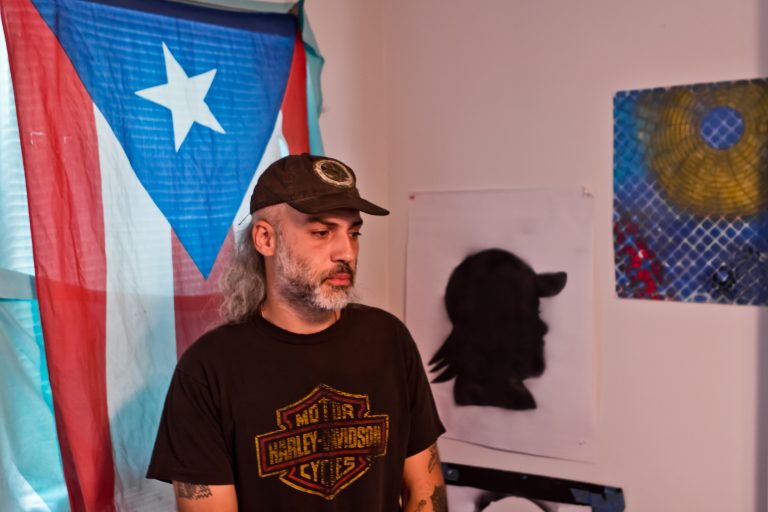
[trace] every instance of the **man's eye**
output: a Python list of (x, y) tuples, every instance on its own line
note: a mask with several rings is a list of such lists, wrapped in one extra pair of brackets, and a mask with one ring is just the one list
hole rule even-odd
[(317, 230), (312, 232), (313, 235), (319, 238), (324, 238), (328, 236), (329, 235), (329, 231), (327, 230)]
[(350, 236), (355, 239), (356, 239), (363, 235), (362, 234), (361, 232), (354, 232), (350, 233)]

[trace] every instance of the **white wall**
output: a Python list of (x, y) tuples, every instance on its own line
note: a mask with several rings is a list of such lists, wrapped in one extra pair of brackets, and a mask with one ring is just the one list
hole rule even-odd
[(471, 2), (452, 0), (310, 0), (307, 10), (327, 62), (323, 84), (327, 111), (321, 121), (328, 153), (349, 161), (360, 177), (364, 193), (394, 210), (389, 218), (372, 220), (366, 234), (360, 283), (366, 299), (403, 315), (407, 192), (425, 190), (506, 188), (555, 185), (589, 186), (595, 195), (595, 306), (599, 455), (592, 465), (482, 449), (446, 440), (440, 444), (444, 460), (609, 484), (624, 488), (629, 511), (765, 511), (765, 447), (766, 415), (765, 394), (768, 351), (760, 346), (768, 321), (759, 308), (624, 300), (615, 298), (611, 231), (612, 185), (612, 96), (617, 90), (755, 77), (768, 74), (767, 37), (761, 34), (761, 18), (768, 21), (768, 11), (755, 0), (584, 0), (577, 2), (542, 0), (492, 0)]
[[(389, 176), (387, 158), (387, 129), (385, 97), (386, 87), (384, 60), (385, 51), (383, 23), (374, 2), (356, 0), (314, 0), (307, 3), (307, 16), (318, 40), (321, 52), (326, 59), (321, 82), (324, 99), (320, 123), (326, 154), (341, 159), (355, 171), (362, 197), (385, 207), (389, 204)], [(387, 218), (365, 215), (357, 286), (363, 302), (389, 309), (389, 281), (394, 269), (388, 263)]]

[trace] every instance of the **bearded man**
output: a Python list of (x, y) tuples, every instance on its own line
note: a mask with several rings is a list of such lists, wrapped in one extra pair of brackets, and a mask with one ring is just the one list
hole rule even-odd
[(437, 414), (419, 354), (405, 326), (393, 316), (381, 310), (352, 302), (362, 220), (360, 212), (383, 216), (390, 212), (359, 197), (354, 172), (339, 160), (305, 154), (285, 157), (271, 164), (261, 176), (251, 196), (251, 227), (238, 243), (230, 268), (222, 280), (224, 324), (200, 337), (180, 358), (168, 393), (147, 477), (174, 483), (179, 511), (264, 511), (268, 512), (359, 511), (446, 511), (445, 489), (435, 442), (444, 429)]

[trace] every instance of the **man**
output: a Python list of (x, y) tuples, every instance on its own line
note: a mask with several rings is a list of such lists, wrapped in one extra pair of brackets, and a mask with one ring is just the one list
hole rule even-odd
[(148, 476), (174, 483), (179, 511), (293, 511), (445, 511), (445, 490), (435, 442), (444, 429), (438, 417), (419, 355), (406, 327), (389, 313), (351, 302), (362, 221), (360, 212), (383, 216), (390, 212), (359, 197), (354, 172), (338, 160), (304, 154), (285, 157), (266, 168), (251, 196), (251, 236), (242, 236), (230, 269), (222, 280), (224, 324), (201, 337), (180, 359), (168, 393)]

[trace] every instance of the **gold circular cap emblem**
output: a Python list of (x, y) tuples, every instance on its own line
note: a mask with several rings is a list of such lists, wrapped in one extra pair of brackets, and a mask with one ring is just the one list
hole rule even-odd
[(341, 188), (352, 188), (355, 184), (355, 180), (351, 170), (339, 162), (334, 160), (325, 159), (316, 161), (313, 167), (316, 174), (325, 182), (331, 185)]

